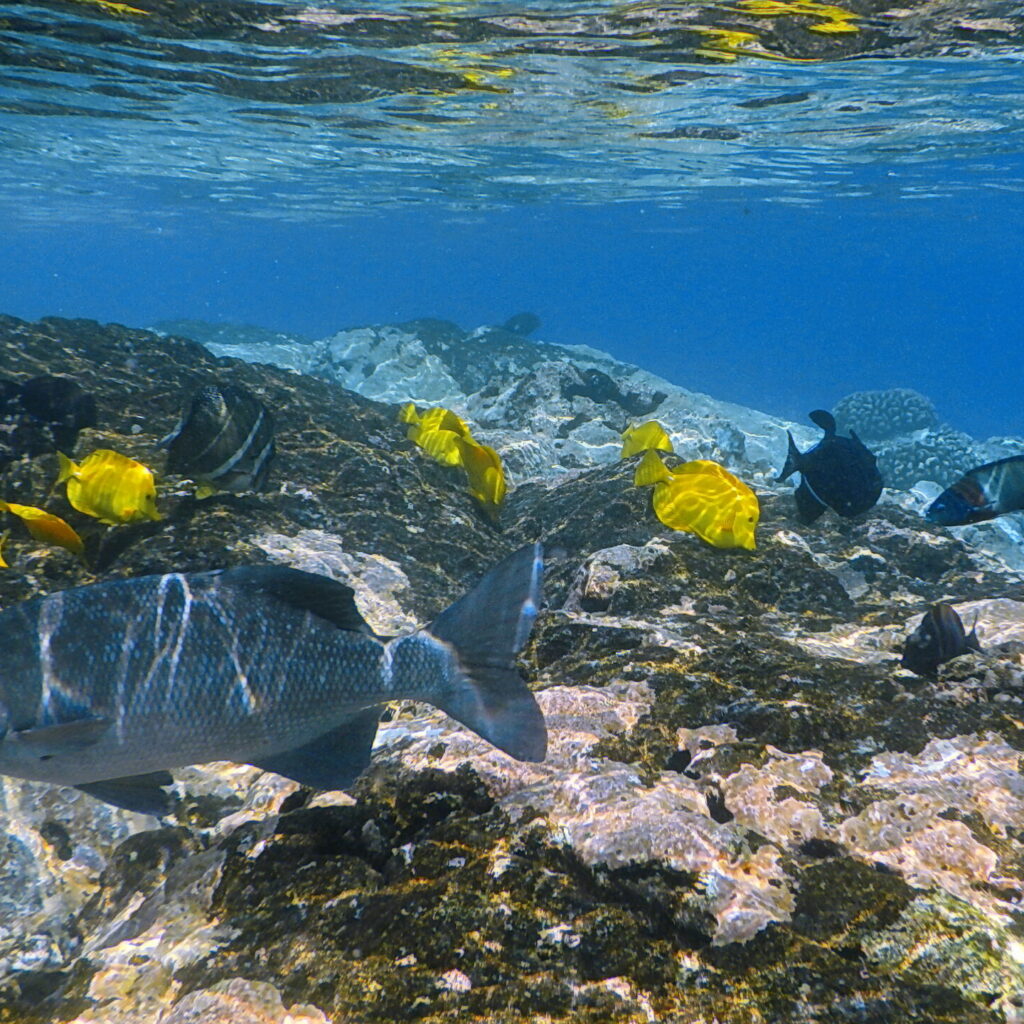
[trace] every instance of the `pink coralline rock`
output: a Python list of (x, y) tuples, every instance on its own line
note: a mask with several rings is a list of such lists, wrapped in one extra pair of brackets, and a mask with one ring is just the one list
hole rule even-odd
[(994, 734), (971, 735), (931, 740), (917, 756), (900, 753), (884, 753), (875, 757), (864, 775), (864, 783), (904, 793), (920, 794), (947, 808), (966, 814), (977, 812), (996, 833), (1002, 835), (1006, 826), (1021, 827), (1024, 823), (1024, 779), (1019, 770), (1020, 753)]
[(791, 796), (778, 799), (778, 787), (783, 787), (813, 796), (832, 779), (833, 773), (823, 762), (821, 753), (816, 751), (799, 754), (787, 754), (769, 745), (766, 749), (770, 759), (761, 769), (747, 764), (721, 782), (721, 788), (725, 804), (734, 815), (736, 822), (783, 846), (802, 843), (813, 838), (826, 837), (829, 833), (820, 810), (812, 804)]
[[(531, 811), (545, 815), (552, 833), (571, 846), (586, 863), (614, 868), (634, 863), (656, 862), (698, 875), (699, 903), (718, 921), (712, 941), (718, 944), (747, 940), (772, 921), (788, 921), (794, 905), (791, 884), (779, 862), (780, 851), (768, 846), (751, 853), (746, 844), (746, 829), (741, 822), (720, 823), (711, 818), (703, 789), (684, 775), (666, 770), (648, 786), (633, 767), (591, 753), (598, 741), (629, 730), (649, 708), (654, 697), (644, 683), (628, 683), (602, 687), (553, 687), (537, 694), (549, 726), (549, 754), (544, 764), (517, 763), (466, 731), (452, 728), (439, 712), (382, 725), (376, 755), (381, 762), (397, 756), (407, 769), (437, 768), (450, 771), (468, 760), (500, 805), (516, 820)], [(774, 785), (787, 785), (792, 778), (810, 788), (813, 779), (830, 777), (818, 754), (793, 756), (773, 752), (781, 771)], [(693, 742), (699, 746), (736, 739), (733, 730), (722, 726), (693, 730)], [(749, 802), (753, 808), (760, 799), (768, 815), (770, 780), (758, 778), (759, 796)], [(796, 819), (814, 809), (784, 807)]]
[[(883, 863), (900, 872), (910, 884), (921, 887), (935, 885), (956, 896), (999, 915), (1016, 908), (1021, 894), (1021, 880), (997, 876), (999, 856), (995, 849), (981, 841), (963, 821), (949, 819), (950, 812), (965, 818), (977, 814), (997, 837), (1005, 835), (1006, 827), (1024, 825), (1024, 780), (1017, 767), (1020, 754), (992, 733), (931, 740), (919, 754), (885, 753), (876, 756), (864, 774), (864, 784), (895, 795), (874, 802), (839, 827), (838, 836), (852, 854), (869, 861)], [(1017, 896), (1009, 898), (981, 885), (1009, 888)]]
[(214, 985), (207, 989), (190, 993), (178, 1001), (173, 1008), (158, 1018), (153, 1024), (328, 1024), (328, 1018), (314, 1006), (303, 1004), (286, 1009), (278, 991), (270, 984), (238, 978), (233, 978)]

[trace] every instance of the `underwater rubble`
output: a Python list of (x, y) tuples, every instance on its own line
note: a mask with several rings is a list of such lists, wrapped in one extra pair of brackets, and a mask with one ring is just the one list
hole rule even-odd
[[(194, 341), (89, 321), (0, 317), (0, 364), (17, 382), (46, 373), (68, 376), (97, 403), (95, 425), (81, 429), (71, 458), (112, 447), (155, 470), (162, 519), (111, 527), (85, 517), (54, 492), (57, 455), (37, 451), (0, 469), (0, 498), (51, 508), (83, 535), (85, 562), (12, 528), (0, 577), (0, 607), (95, 580), (273, 561), (346, 581), (374, 629), (392, 633), (429, 620), (500, 557), (537, 538), (547, 544), (546, 603), (520, 661), (549, 723), (549, 757), (541, 764), (515, 762), (432, 708), (396, 703), (380, 727), (372, 765), (349, 793), (317, 793), (252, 767), (220, 764), (175, 771), (178, 807), (164, 822), (105, 805), (81, 793), (0, 776), (0, 1022), (103, 1024), (440, 1021), (786, 1024), (999, 1024), (1024, 1021), (1024, 604), (1020, 575), (995, 554), (927, 521), (905, 500), (884, 501), (860, 517), (797, 521), (790, 487), (770, 482), (786, 454), (785, 423), (658, 384), (656, 378), (618, 372), (607, 357), (509, 336), (494, 343), (509, 375), (495, 394), (450, 331), (363, 329), (394, 352), (392, 365), (357, 362), (351, 340), (333, 343), (337, 380), (216, 356)], [(661, 526), (632, 477), (636, 459), (582, 458), (662, 394), (655, 411), (692, 458), (720, 432), (761, 503), (756, 550), (724, 550)], [(246, 387), (275, 411), (277, 456), (266, 490), (198, 499), (187, 481), (167, 473), (158, 440), (174, 428), (184, 396), (213, 380)], [(517, 446), (551, 444), (547, 426), (575, 407), (558, 473), (527, 474), (525, 458), (497, 523), (479, 513), (456, 472), (423, 455), (396, 421), (399, 401), (459, 403), (504, 459)], [(977, 620), (981, 646), (923, 678), (900, 667), (901, 647), (932, 603), (952, 602), (968, 626)], [(431, 336), (436, 377), (409, 350)], [(381, 374), (377, 399), (346, 385)], [(399, 394), (402, 364), (424, 393)]]

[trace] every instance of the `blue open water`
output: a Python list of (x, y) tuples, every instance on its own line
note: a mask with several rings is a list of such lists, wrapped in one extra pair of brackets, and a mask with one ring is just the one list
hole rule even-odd
[(959, 22), (899, 26), (865, 13), (846, 34), (812, 33), (822, 16), (739, 17), (748, 37), (733, 43), (714, 26), (736, 27), (736, 7), (723, 7), (720, 21), (680, 5), (446, 3), (173, 5), (140, 1), (134, 13), (94, 2), (0, 5), (0, 311), (22, 317), (82, 316), (143, 327), (173, 317), (242, 322), (318, 337), (349, 326), (435, 315), (471, 328), (527, 309), (540, 315), (544, 340), (594, 345), (690, 388), (796, 419), (857, 389), (909, 385), (931, 396), (944, 420), (977, 436), (1022, 434), (1024, 206), (1024, 57), (1019, 20), (1005, 4)]

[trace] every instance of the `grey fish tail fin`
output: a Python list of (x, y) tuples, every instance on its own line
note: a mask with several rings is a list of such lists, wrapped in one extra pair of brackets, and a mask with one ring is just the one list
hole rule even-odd
[(453, 647), (458, 669), (447, 691), (436, 700), (437, 706), (499, 748), (521, 761), (543, 761), (546, 755), (547, 734), (543, 716), (535, 699), (515, 668), (515, 655), (525, 644), (540, 606), (543, 565), (540, 543), (523, 547), (491, 569), (471, 591), (449, 607), (428, 627), (429, 633)]
[(795, 472), (799, 471), (801, 454), (796, 445), (790, 431), (787, 431), (788, 445), (788, 450), (786, 460), (782, 470), (776, 480), (780, 482), (786, 479)]

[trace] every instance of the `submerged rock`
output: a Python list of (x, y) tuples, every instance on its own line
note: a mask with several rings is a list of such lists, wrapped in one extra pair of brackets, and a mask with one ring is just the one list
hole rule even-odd
[[(1015, 572), (893, 502), (860, 518), (800, 526), (785, 499), (759, 483), (758, 551), (724, 551), (661, 527), (632, 481), (632, 464), (596, 458), (573, 473), (547, 474), (510, 492), (500, 529), (476, 513), (458, 478), (417, 451), (394, 421), (397, 410), (323, 379), (213, 356), (187, 340), (81, 321), (0, 319), (0, 360), (9, 374), (68, 373), (97, 397), (99, 427), (81, 432), (73, 458), (109, 446), (164, 469), (156, 441), (173, 426), (181, 396), (213, 376), (245, 385), (276, 411), (279, 453), (272, 491), (196, 499), (177, 477), (160, 476), (161, 522), (106, 528), (47, 496), (57, 465), (46, 453), (0, 469), (0, 491), (7, 499), (51, 505), (85, 535), (90, 568), (13, 530), (0, 580), (0, 606), (95, 579), (274, 560), (343, 579), (377, 629), (392, 632), (429, 619), (502, 554), (539, 537), (548, 544), (547, 603), (521, 661), (548, 719), (551, 754), (542, 765), (514, 762), (438, 712), (405, 702), (387, 710), (370, 768), (349, 793), (314, 793), (248, 766), (204, 765), (176, 772), (176, 817), (163, 823), (108, 807), (74, 791), (0, 778), (0, 1021), (181, 1024), (187, 1021), (352, 1022), (480, 1020), (578, 1022), (686, 1021), (983, 1024), (1020, 1020), (1024, 978), (1019, 938), (1024, 900), (1024, 606)], [(529, 410), (491, 394), (491, 435), (504, 445), (523, 441), (522, 414), (545, 444), (543, 403), (557, 419), (574, 402), (597, 418), (628, 415), (622, 401), (653, 401), (656, 378), (613, 374), (598, 354), (586, 356), (618, 389), (543, 349), (507, 386), (530, 388), (538, 404)], [(951, 600), (969, 625), (977, 614), (981, 647), (923, 680), (899, 668), (900, 645), (927, 605)], [(664, 422), (718, 430), (754, 460), (771, 426), (701, 397), (667, 392), (657, 409)], [(469, 341), (437, 321), (400, 336), (379, 328), (376, 345), (458, 348)], [(580, 423), (561, 441), (601, 448)], [(442, 372), (470, 384), (470, 370), (452, 357)], [(510, 361), (530, 342), (517, 336), (503, 350)]]

